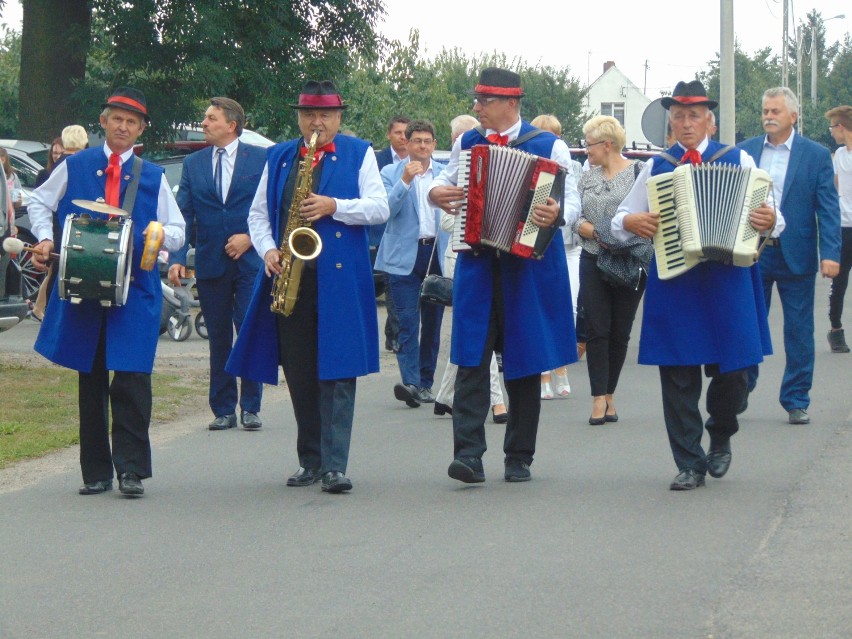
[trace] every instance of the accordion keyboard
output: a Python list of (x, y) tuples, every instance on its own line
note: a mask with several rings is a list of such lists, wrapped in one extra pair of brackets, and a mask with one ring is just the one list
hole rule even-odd
[(674, 197), (674, 177), (672, 173), (666, 173), (650, 178), (647, 182), (648, 199), (650, 211), (660, 213), (659, 224), (653, 239), (658, 275), (659, 279), (664, 280), (673, 278), (698, 265), (699, 259), (688, 255), (683, 251), (678, 224), (677, 212)]
[(465, 230), (467, 218), (467, 202), (469, 182), (470, 160), (470, 150), (465, 150), (460, 152), (458, 169), (457, 186), (464, 188), (464, 202), (455, 217), (452, 235), (452, 250), (456, 252), (470, 250), (470, 245), (464, 242)]

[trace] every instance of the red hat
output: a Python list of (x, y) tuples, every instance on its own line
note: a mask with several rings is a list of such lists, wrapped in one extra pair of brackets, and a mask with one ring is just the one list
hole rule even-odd
[(146, 100), (144, 94), (140, 91), (131, 87), (118, 87), (102, 106), (102, 108), (110, 107), (123, 109), (129, 111), (142, 115), (148, 124), (150, 120), (147, 111)]
[(343, 104), (342, 100), (334, 83), (330, 81), (319, 81), (309, 80), (305, 84), (299, 96), (298, 104), (289, 106), (295, 109), (329, 109), (342, 110), (348, 108), (348, 105)]

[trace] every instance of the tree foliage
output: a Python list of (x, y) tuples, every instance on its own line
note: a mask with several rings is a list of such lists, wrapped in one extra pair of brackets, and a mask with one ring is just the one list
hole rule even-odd
[(17, 114), (19, 90), (20, 55), (21, 40), (19, 34), (4, 27), (0, 33), (0, 137), (13, 137), (17, 131)]

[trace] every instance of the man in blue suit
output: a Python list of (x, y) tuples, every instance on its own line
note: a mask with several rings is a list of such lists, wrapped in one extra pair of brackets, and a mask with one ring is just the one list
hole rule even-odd
[(431, 391), (438, 357), (443, 307), (432, 304), (419, 305), (419, 290), (427, 274), (442, 272), (441, 265), (449, 235), (439, 227), (441, 210), (428, 202), (428, 191), (433, 179), (444, 168), (444, 164), (430, 160), (435, 146), (435, 128), (429, 121), (416, 120), (408, 124), (405, 133), (409, 153), (407, 159), (382, 169), (381, 176), (388, 195), (390, 215), (377, 255), (375, 268), (388, 274), (389, 291), (396, 309), (399, 326), (397, 359), (402, 379), (394, 388), (395, 397), (412, 408), (435, 401)]
[[(396, 115), (390, 120), (387, 130), (388, 147), (376, 153), (377, 164), (380, 172), (385, 166), (399, 164), (408, 158), (408, 146), (406, 136), (406, 129), (411, 120), (408, 116)], [(399, 349), (399, 322), (393, 299), (388, 290), (388, 280), (386, 274), (380, 274), (385, 290), (385, 303), (387, 316), (384, 328), (385, 340), (385, 349), (397, 353)], [(374, 261), (386, 227), (384, 223), (371, 226), (369, 232), (371, 256)]]
[[(188, 228), (196, 224), (195, 266), (199, 299), (209, 336), (210, 362), (209, 404), (215, 418), (209, 425), (209, 430), (225, 430), (236, 427), (237, 380), (224, 370), (232, 349), (235, 328), (239, 331), (249, 302), (254, 281), (263, 263), (251, 243), (247, 223), (248, 213), (265, 164), (266, 155), (263, 149), (238, 141), (245, 122), (244, 110), (235, 100), (222, 97), (211, 98), (202, 123), (205, 139), (211, 146), (191, 154), (185, 159), (177, 200)], [(242, 378), (240, 392), (241, 422), (245, 430), (258, 430), (262, 425), (258, 415), (261, 405), (262, 383)], [(180, 278), (186, 277), (187, 242), (184, 247), (170, 257), (169, 281), (176, 286), (181, 286)]]
[[(772, 177), (775, 201), (783, 212), (788, 227), (778, 239), (769, 240), (759, 262), (767, 309), (769, 309), (773, 284), (777, 284), (783, 310), (786, 365), (779, 398), (791, 424), (806, 424), (811, 421), (807, 413), (814, 366), (814, 311), (815, 277), (817, 270), (830, 279), (838, 274), (841, 242), (839, 203), (833, 180), (833, 166), (828, 150), (794, 131), (798, 109), (797, 97), (788, 87), (768, 89), (763, 96), (762, 118), (766, 135), (750, 139), (740, 145)], [(749, 388), (753, 389), (758, 376), (757, 366), (749, 369)]]

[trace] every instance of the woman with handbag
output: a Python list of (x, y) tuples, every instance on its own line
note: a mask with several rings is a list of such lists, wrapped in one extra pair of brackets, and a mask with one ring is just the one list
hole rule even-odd
[(644, 163), (625, 159), (621, 154), (625, 141), (625, 132), (617, 120), (608, 116), (595, 116), (584, 125), (585, 144), (592, 169), (583, 174), (578, 185), (582, 203), (582, 213), (573, 228), (581, 238), (583, 248), (580, 259), (580, 295), (583, 301), (587, 336), (587, 360), (593, 404), (589, 424), (596, 425), (618, 421), (614, 395), (625, 358), (634, 318), (645, 287), (646, 278), (640, 264), (649, 255), (650, 241), (646, 240), (634, 246), (616, 248), (605, 241), (611, 239), (608, 232), (612, 218), (621, 202), (630, 190)]

